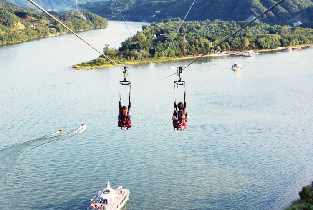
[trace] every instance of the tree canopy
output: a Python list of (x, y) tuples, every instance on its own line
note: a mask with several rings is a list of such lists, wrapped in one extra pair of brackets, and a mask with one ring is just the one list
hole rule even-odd
[[(62, 26), (42, 13), (30, 8), (18, 6), (8, 2), (1, 0), (0, 3), (0, 44), (13, 43), (24, 41), (36, 38), (48, 36), (52, 34), (56, 34), (68, 31)], [(103, 18), (89, 12), (84, 11), (72, 10), (73, 11), (61, 12), (51, 12), (51, 14), (75, 31), (81, 31), (98, 28), (104, 28), (108, 26), (108, 22)]]
[(304, 186), (300, 192), (299, 193), (300, 199), (294, 202), (293, 203), (293, 204), (285, 209), (286, 210), (309, 210), (313, 209), (313, 183), (312, 181), (311, 185)]
[[(199, 55), (206, 53), (223, 40), (246, 24), (246, 22), (224, 21), (212, 21), (208, 20), (204, 21), (190, 21), (184, 22), (179, 30), (177, 30), (183, 21), (178, 18), (166, 20), (162, 22), (154, 22), (149, 26), (145, 24), (142, 28), (143, 30), (132, 37), (127, 38), (121, 45), (120, 49), (115, 49), (105, 46), (104, 53), (118, 62), (129, 61), (148, 61), (152, 59), (165, 58), (174, 58), (187, 57)], [(301, 44), (313, 44), (313, 29), (275, 25), (272, 26), (265, 23), (254, 23), (226, 41), (215, 49), (217, 51), (237, 51), (252, 50), (275, 49), (279, 47), (284, 47), (293, 46)], [(93, 65), (97, 59), (85, 65)], [(151, 51), (153, 45), (154, 49), (153, 57)], [(105, 63), (100, 64), (104, 65)]]
[[(268, 0), (197, 0), (194, 4), (187, 17), (186, 20), (191, 21), (215, 20), (216, 19), (226, 21), (243, 21), (251, 19), (259, 15), (267, 9), (275, 4), (278, 1)], [(178, 17), (183, 19), (193, 2), (193, 0), (165, 0), (161, 1), (157, 0), (116, 0), (118, 6), (123, 13), (124, 18), (131, 21), (142, 21), (153, 22)], [(286, 0), (260, 19), (261, 22), (284, 25), (285, 24), (291, 24), (299, 21), (306, 22), (309, 14), (308, 8), (313, 6), (313, 0), (300, 0), (294, 1), (290, 0)], [(90, 2), (86, 4), (81, 4), (81, 8), (107, 18), (114, 19), (121, 19), (121, 16), (117, 7), (114, 1), (107, 2)]]

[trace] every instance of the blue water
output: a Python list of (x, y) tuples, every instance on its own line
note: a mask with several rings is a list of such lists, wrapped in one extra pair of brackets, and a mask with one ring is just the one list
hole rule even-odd
[[(313, 102), (313, 64), (311, 60), (313, 48), (290, 52), (262, 53), (251, 58), (229, 57), (203, 58), (183, 71), (182, 78), (186, 81), (187, 93), (188, 128), (184, 131), (173, 131), (171, 119), (173, 110), (174, 94), (173, 82), (177, 77), (163, 78), (174, 73), (170, 66), (185, 66), (193, 60), (185, 60), (156, 64), (130, 65), (132, 113), (132, 128), (125, 132), (117, 127), (119, 92), (119, 81), (123, 79), (122, 70), (118, 67), (94, 70), (72, 70), (71, 65), (96, 58), (98, 54), (72, 34), (62, 36), (40, 39), (18, 44), (0, 47), (0, 190), (0, 205), (2, 209), (10, 209), (13, 205), (17, 209), (88, 209), (90, 199), (110, 181), (112, 188), (123, 186), (131, 191), (130, 200), (124, 209), (131, 210), (152, 209), (188, 209), (192, 210), (221, 209), (284, 209), (294, 200), (299, 198), (298, 193), (303, 186), (311, 183), (313, 174), (312, 153), (313, 110), (311, 106)], [(110, 21), (107, 29), (78, 33), (100, 51), (106, 43), (115, 48), (130, 35), (124, 22)], [(81, 123), (87, 124), (87, 131), (68, 138), (61, 137), (78, 128)], [(131, 33), (141, 30), (142, 23), (128, 23)], [(235, 61), (243, 64), (243, 70), (234, 73), (230, 68)], [(121, 88), (123, 104), (127, 103), (128, 89)], [(65, 132), (52, 137), (43, 137), (60, 129)], [(176, 100), (182, 100), (183, 91), (179, 90)]]

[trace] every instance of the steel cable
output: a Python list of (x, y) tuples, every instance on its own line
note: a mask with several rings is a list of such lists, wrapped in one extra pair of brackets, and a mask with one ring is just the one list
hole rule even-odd
[(123, 70), (124, 69), (120, 66), (113, 60), (108, 57), (104, 54), (99, 51), (86, 41), (77, 34), (72, 30), (64, 24), (59, 20), (57, 19), (52, 15), (45, 10), (36, 3), (34, 1), (30, 0), (27, 0), (31, 3), (37, 7), (46, 14), (53, 19), (63, 26), (65, 28), (71, 32), (73, 34), (84, 42), (100, 54), (102, 55), (112, 63), (114, 64)]
[(176, 32), (176, 33), (173, 37), (166, 51), (158, 64), (158, 67), (162, 61), (164, 57), (167, 53), (172, 44), (175, 37), (176, 37), (179, 30), (184, 22), (190, 11), (196, 0), (194, 0), (192, 4), (186, 14), (182, 22)]
[[(194, 63), (204, 56), (208, 54), (212, 49), (214, 49), (218, 46), (225, 42), (227, 40), (235, 35), (248, 26), (254, 22), (262, 16), (264, 15), (280, 4), (286, 0), (281, 0), (275, 4), (260, 15), (254, 19), (238, 30), (232, 34), (216, 45), (210, 48), (210, 50), (209, 50), (201, 56), (196, 59), (190, 63), (181, 70), (183, 70), (187, 68)], [(174, 73), (174, 74), (168, 76), (161, 79), (162, 80), (170, 77), (178, 73)]]
[[(114, 1), (116, 5), (116, 7), (117, 7), (124, 22), (130, 34), (131, 38), (133, 37), (128, 26), (124, 17), (116, 1), (117, 0), (114, 0)], [(137, 45), (136, 40), (135, 43), (137, 49), (140, 54), (141, 55), (140, 51)]]
[(183, 68), (183, 70), (187, 68), (201, 58), (207, 54), (213, 49), (214, 49), (218, 46), (225, 42), (227, 40), (235, 35), (248, 26), (261, 17), (284, 1), (286, 0), (280, 0), (279, 2), (275, 4), (263, 13), (254, 19), (238, 30), (226, 38), (218, 44), (217, 45), (210, 48), (211, 49), (206, 52), (206, 53), (199, 57), (195, 60), (187, 65), (187, 66)]

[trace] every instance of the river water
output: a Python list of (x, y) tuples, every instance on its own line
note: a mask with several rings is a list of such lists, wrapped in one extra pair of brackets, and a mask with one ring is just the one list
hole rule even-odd
[[(117, 127), (118, 104), (120, 87), (118, 82), (123, 79), (122, 70), (118, 67), (94, 70), (73, 70), (69, 66), (96, 58), (98, 54), (73, 35), (69, 34), (0, 47), (0, 175), (0, 205), (2, 209), (76, 209), (88, 209), (90, 199), (110, 181), (112, 187), (116, 188), (121, 185), (131, 191), (130, 200), (124, 208), (128, 210), (155, 209), (188, 209), (192, 210), (219, 209), (282, 209), (299, 197), (298, 193), (304, 185), (313, 182), (312, 144), (313, 118), (313, 65), (312, 58), (313, 48), (290, 52), (262, 53), (251, 58), (229, 57), (203, 58), (183, 71), (182, 77), (186, 82), (187, 93), (188, 127), (185, 131), (173, 131), (171, 119), (175, 97), (173, 83), (177, 76), (161, 79), (176, 72), (169, 67), (187, 65), (193, 60), (186, 60), (156, 64), (130, 65), (128, 78), (132, 83), (131, 97), (132, 105), (132, 128), (126, 132)], [(140, 30), (143, 23), (127, 22), (129, 31), (123, 22), (110, 21), (107, 29), (82, 32), (78, 34), (100, 50), (107, 44), (117, 48), (126, 38)], [(69, 136), (82, 123), (87, 124), (87, 130), (80, 134)], [(235, 61), (244, 64), (241, 71), (233, 72), (230, 68)], [(127, 103), (128, 89), (121, 88), (123, 104)], [(176, 100), (181, 100), (184, 91), (179, 89)], [(59, 130), (63, 129), (65, 133), (49, 135)]]

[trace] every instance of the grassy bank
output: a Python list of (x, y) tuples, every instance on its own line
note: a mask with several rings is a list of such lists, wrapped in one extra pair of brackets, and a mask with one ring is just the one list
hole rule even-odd
[[(164, 57), (163, 59), (159, 58), (146, 59), (136, 60), (127, 60), (123, 61), (117, 60), (119, 61), (113, 60), (115, 61), (117, 65), (129, 65), (145, 63), (155, 63), (171, 61), (177, 61), (183, 59), (188, 59), (199, 57), (197, 56), (191, 56), (187, 57)], [(97, 60), (101, 59), (101, 60), (106, 58), (101, 57), (99, 58), (88, 62), (84, 62), (80, 64), (73, 65), (73, 68), (78, 70), (81, 69), (92, 69), (105, 68), (117, 66), (106, 60), (104, 64), (100, 61)], [(214, 54), (210, 55), (211, 56)]]

